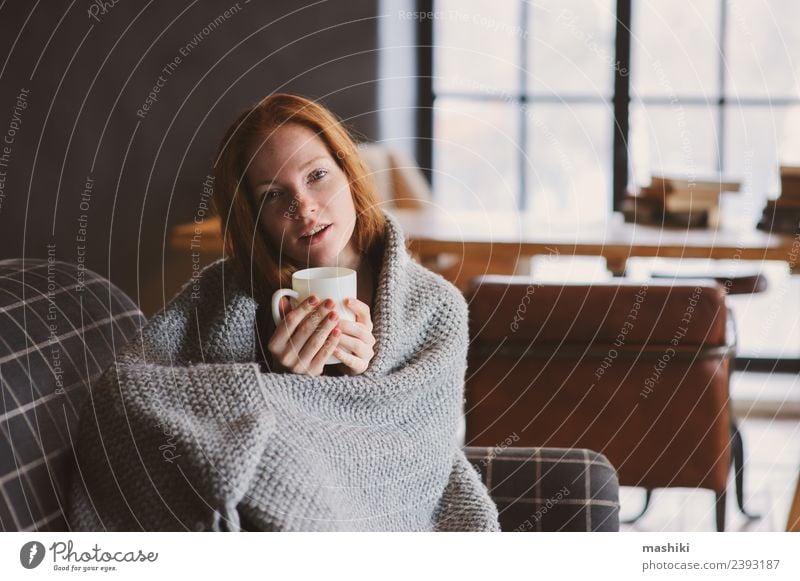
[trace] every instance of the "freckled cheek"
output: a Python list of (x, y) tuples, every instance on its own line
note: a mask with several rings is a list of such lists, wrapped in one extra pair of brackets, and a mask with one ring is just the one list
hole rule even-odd
[(262, 229), (273, 244), (280, 245), (283, 237), (283, 244), (287, 243), (291, 220), (280, 215), (260, 216), (260, 218), (260, 224)]
[(333, 204), (335, 204), (340, 207), (344, 203), (351, 199), (352, 195), (349, 187), (349, 183), (346, 177), (342, 176), (331, 184), (331, 188), (329, 190), (329, 198)]

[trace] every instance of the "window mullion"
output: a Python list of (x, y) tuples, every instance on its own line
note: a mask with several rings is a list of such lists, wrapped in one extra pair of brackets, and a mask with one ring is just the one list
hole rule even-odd
[(719, 172), (724, 171), (725, 133), (726, 77), (725, 65), (726, 57), (725, 44), (727, 36), (727, 0), (720, 0), (721, 8), (720, 7), (719, 51), (718, 97), (717, 106), (717, 144), (718, 148), (717, 155), (717, 168)]
[(617, 0), (616, 11), (617, 19), (615, 37), (615, 55), (617, 66), (614, 67), (614, 119), (613, 158), (613, 179), (612, 202), (614, 210), (620, 210), (628, 184), (628, 155), (631, 49), (632, 0)]
[[(520, 52), (520, 62), (519, 85), (520, 103), (518, 107), (519, 123), (519, 143), (518, 152), (519, 180), (519, 190), (518, 207), (521, 213), (527, 209), (527, 169), (528, 127), (526, 120), (527, 105), (528, 101), (527, 96), (528, 89), (527, 85), (528, 53), (527, 34), (520, 34), (519, 48)], [(528, 0), (522, 0), (520, 4), (520, 30), (527, 31), (528, 17)]]

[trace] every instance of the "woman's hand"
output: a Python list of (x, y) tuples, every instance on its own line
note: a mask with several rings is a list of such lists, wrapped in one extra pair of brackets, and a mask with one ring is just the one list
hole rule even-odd
[(340, 317), (334, 312), (335, 302), (329, 299), (320, 304), (318, 298), (313, 295), (293, 309), (289, 308), (287, 299), (281, 301), (281, 311), (284, 316), (269, 341), (267, 346), (276, 367), (283, 371), (314, 376), (321, 375), (325, 363), (337, 347), (343, 334), (336, 326)]
[(341, 361), (347, 375), (355, 375), (363, 373), (368, 367), (370, 362), (374, 356), (373, 348), (376, 341), (372, 333), (373, 326), (368, 305), (354, 298), (349, 298), (344, 301), (345, 306), (355, 313), (355, 322), (341, 320), (338, 326), (342, 332), (337, 348), (333, 351), (333, 355)]

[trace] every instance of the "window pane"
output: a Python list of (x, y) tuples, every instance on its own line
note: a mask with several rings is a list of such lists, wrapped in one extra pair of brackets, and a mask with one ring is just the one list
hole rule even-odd
[(631, 106), (630, 165), (635, 182), (640, 185), (648, 183), (652, 173), (662, 171), (681, 174), (699, 176), (717, 171), (717, 107), (683, 106), (678, 103), (674, 105), (654, 105), (646, 106), (635, 104)]
[(434, 42), (436, 46), (434, 53), (434, 91), (499, 91), (514, 93), (519, 90), (519, 59), (521, 38), (525, 33), (519, 23), (520, 11), (519, 2), (508, 0), (500, 2), (492, 2), (485, 0), (438, 0), (434, 5)]
[(558, 94), (589, 94), (609, 99), (613, 92), (613, 81), (615, 61), (614, 35), (615, 31), (615, 3), (611, 0), (538, 0), (528, 6), (529, 29), (528, 48), (528, 87), (533, 93)]
[(633, 66), (631, 91), (634, 96), (661, 95), (687, 95), (716, 96), (719, 90), (718, 73), (720, 56), (718, 47), (720, 11), (721, 0), (676, 0), (669, 2), (661, 2), (654, 0), (636, 0), (633, 4), (631, 50)]
[(433, 186), (435, 203), (446, 209), (464, 209), (498, 211), (516, 210), (519, 186), (517, 133), (519, 109), (515, 104), (469, 102), (440, 98), (435, 101), (434, 124), (434, 164)]
[(610, 211), (612, 131), (612, 119), (613, 113), (607, 105), (580, 104), (571, 106), (558, 104), (534, 104), (526, 111), (530, 144), (527, 165), (528, 208), (537, 214), (551, 220), (574, 222), (587, 222), (600, 220), (606, 217)]
[(729, 83), (726, 89), (732, 102), (742, 96), (796, 96), (798, 92), (798, 68), (800, 64), (800, 29), (795, 25), (800, 19), (800, 2), (793, 0), (729, 0), (728, 18), (727, 51)]
[(752, 227), (758, 221), (766, 199), (777, 195), (780, 190), (778, 164), (800, 164), (800, 139), (795, 128), (800, 126), (800, 107), (738, 106), (728, 106), (725, 111), (726, 132), (725, 139), (725, 166), (731, 173), (741, 177), (744, 189), (740, 194), (725, 196), (724, 217)]

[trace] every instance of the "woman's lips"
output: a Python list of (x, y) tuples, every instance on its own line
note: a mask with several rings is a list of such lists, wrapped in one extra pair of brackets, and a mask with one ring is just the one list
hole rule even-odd
[(332, 223), (325, 228), (321, 231), (309, 237), (302, 237), (299, 239), (302, 244), (309, 245), (314, 245), (319, 243), (325, 240), (333, 226)]

